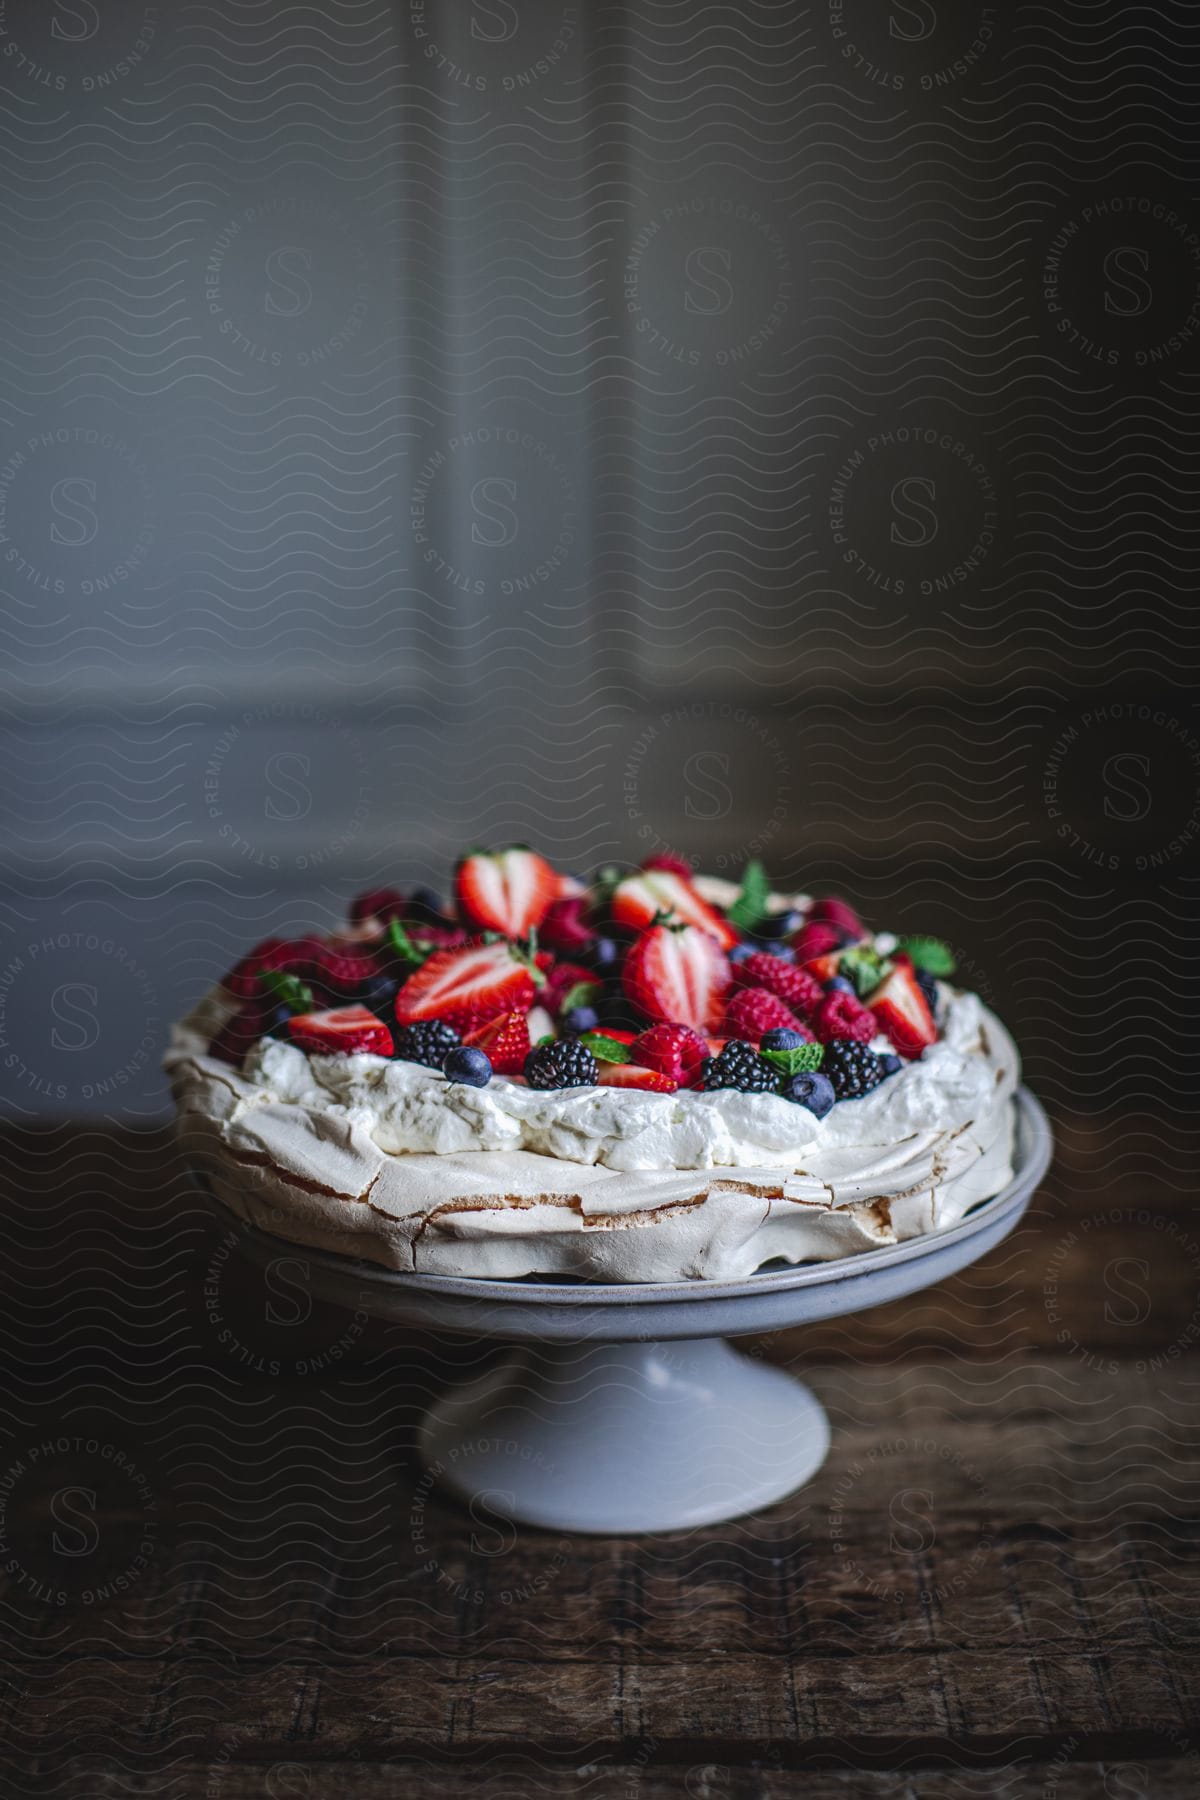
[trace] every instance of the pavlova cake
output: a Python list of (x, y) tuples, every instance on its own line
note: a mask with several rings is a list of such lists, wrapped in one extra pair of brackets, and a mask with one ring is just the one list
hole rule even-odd
[(837, 1258), (945, 1227), (1010, 1180), (1017, 1055), (1007, 1032), (976, 996), (952, 986), (953, 958), (938, 940), (869, 932), (844, 900), (772, 893), (761, 865), (751, 864), (740, 885), (694, 875), (685, 863), (663, 856), (634, 871), (605, 868), (591, 884), (557, 874), (539, 854), (523, 847), (463, 856), (449, 903), (426, 890), (381, 889), (359, 897), (339, 932), (259, 943), (173, 1032), (168, 1059), (183, 1141), (223, 1203), (245, 1220), (283, 1238), (406, 1270), (507, 1279), (536, 1273), (622, 1281), (740, 1278), (771, 1262)]

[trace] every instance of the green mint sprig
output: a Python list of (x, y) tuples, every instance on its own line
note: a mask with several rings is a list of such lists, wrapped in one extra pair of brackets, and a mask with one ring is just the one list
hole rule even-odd
[(315, 1003), (312, 989), (293, 975), (274, 969), (261, 969), (258, 973), (258, 978), (271, 997), (284, 1006), (294, 1015), (305, 1013), (313, 1009)]
[(736, 928), (752, 935), (768, 916), (768, 905), (771, 889), (765, 867), (759, 859), (753, 859), (746, 866), (743, 872), (739, 894), (727, 911), (726, 917)]
[(957, 966), (954, 954), (944, 941), (928, 936), (907, 936), (899, 938), (900, 947), (907, 953), (915, 967), (922, 969), (936, 977), (948, 977), (954, 974)]
[(628, 1046), (602, 1033), (596, 1032), (582, 1033), (577, 1041), (589, 1048), (597, 1061), (615, 1064), (632, 1062)]
[(799, 1073), (817, 1071), (821, 1066), (824, 1054), (824, 1045), (806, 1042), (791, 1049), (777, 1050), (759, 1050), (759, 1057), (786, 1080)]
[(869, 946), (859, 946), (843, 951), (838, 963), (838, 974), (851, 980), (860, 999), (864, 998), (878, 986), (894, 968), (894, 964)]
[(580, 981), (566, 991), (559, 1006), (559, 1013), (565, 1013), (578, 1007), (593, 1006), (604, 991), (599, 983)]

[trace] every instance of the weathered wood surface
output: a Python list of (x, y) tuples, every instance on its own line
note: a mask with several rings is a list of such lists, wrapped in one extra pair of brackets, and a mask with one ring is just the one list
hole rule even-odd
[(281, 1292), (270, 1320), (261, 1276), (220, 1255), (222, 1238), (193, 1203), (164, 1137), (56, 1130), (4, 1141), (10, 1257), (2, 1282), (6, 1402), (0, 1492), (4, 1792), (74, 1795), (590, 1795), (1012, 1796), (1183, 1795), (1200, 1791), (1200, 1555), (1200, 1384), (1188, 1356), (1200, 1311), (1200, 1238), (1180, 1183), (1123, 1177), (1120, 1146), (1076, 1120), (1061, 1132), (1062, 1156), (1028, 1223), (985, 1262), (920, 1298), (748, 1347), (803, 1371), (828, 1406), (836, 1431), (829, 1463), (802, 1494), (746, 1522), (662, 1539), (563, 1540), (468, 1513), (424, 1482), (408, 1451), (415, 1419), (447, 1368), (476, 1364), (489, 1352), (315, 1310), (298, 1333)]

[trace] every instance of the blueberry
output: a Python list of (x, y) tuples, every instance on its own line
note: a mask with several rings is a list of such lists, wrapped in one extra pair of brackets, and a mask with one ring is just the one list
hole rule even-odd
[(902, 1066), (902, 1059), (896, 1054), (885, 1054), (880, 1057), (881, 1067), (885, 1078), (898, 1073)]
[(266, 1017), (263, 1027), (264, 1034), (279, 1035), (286, 1035), (286, 1026), (292, 1015), (290, 1008), (281, 1004), (272, 1009)]
[(486, 1087), (492, 1076), (492, 1066), (489, 1058), (481, 1049), (468, 1046), (458, 1046), (447, 1053), (442, 1065), (442, 1070), (448, 1081), (478, 1087)]
[(743, 962), (750, 956), (755, 953), (755, 946), (748, 943), (738, 943), (731, 948), (728, 953), (728, 961), (732, 964), (737, 964)]
[(818, 1119), (825, 1117), (835, 1104), (836, 1098), (833, 1086), (827, 1077), (818, 1072), (803, 1072), (795, 1075), (786, 1082), (782, 1091), (783, 1097), (806, 1108)]
[(793, 948), (785, 941), (777, 939), (764, 942), (761, 947), (763, 951), (779, 960), (791, 962), (795, 962), (795, 954)]
[(857, 991), (852, 981), (845, 977), (835, 976), (823, 985), (826, 994), (837, 993), (847, 993), (855, 996)]
[(613, 938), (597, 937), (590, 946), (590, 959), (593, 966), (599, 970), (615, 969), (620, 959), (620, 947)]
[(444, 926), (450, 922), (444, 912), (441, 897), (430, 888), (422, 886), (414, 889), (406, 904), (403, 916), (414, 922)]
[(560, 1023), (566, 1033), (577, 1035), (595, 1030), (600, 1022), (597, 1011), (591, 1006), (582, 1005), (570, 1009), (561, 1016)]
[(794, 909), (788, 909), (783, 911), (768, 915), (759, 922), (755, 935), (764, 940), (776, 940), (790, 937), (799, 929), (803, 922), (802, 915)]
[(382, 976), (372, 978), (361, 993), (361, 1003), (376, 1013), (385, 1013), (392, 1006), (399, 984), (395, 979)]
[(777, 1028), (766, 1031), (761, 1040), (761, 1049), (766, 1050), (784, 1051), (799, 1048), (806, 1040), (800, 1032), (787, 1028)]

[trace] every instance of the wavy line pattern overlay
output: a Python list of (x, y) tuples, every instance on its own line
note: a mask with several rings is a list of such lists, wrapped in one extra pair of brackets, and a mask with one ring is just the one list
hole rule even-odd
[[(1195, 1221), (1197, 717), (1200, 430), (1200, 16), (1184, 2), (954, 0), (0, 0), (0, 562), (6, 878), (0, 891), (0, 1045), (8, 1184), (0, 1512), (4, 1793), (59, 1796), (550, 1795), (1182, 1796), (1197, 1791), (1195, 1641), (1200, 1230)], [(442, 1381), (488, 1365), (488, 1343), (401, 1330), (315, 1300), (302, 1254), (255, 1271), (198, 1205), (170, 1151), (159, 1062), (167, 1027), (255, 939), (333, 923), (356, 890), (394, 879), (440, 883), (461, 844), (532, 841), (569, 869), (670, 849), (725, 875), (760, 855), (780, 885), (850, 894), (876, 924), (940, 934), (1014, 1031), (1062, 1152), (1025, 1225), (982, 1265), (912, 1301), (773, 1339), (754, 1353), (804, 1364), (835, 1425), (830, 1462), (794, 1499), (740, 1524), (654, 1540), (559, 1540), (514, 1524), (491, 1491), (464, 1511), (410, 1457), (413, 1427)]]

